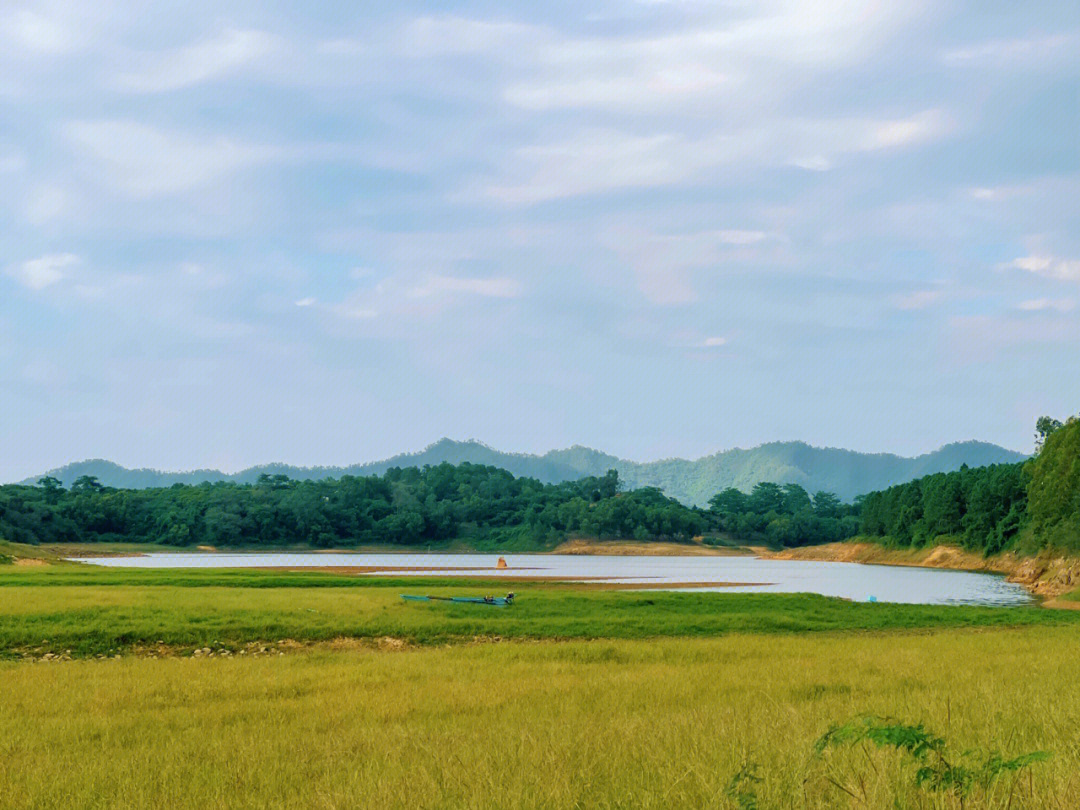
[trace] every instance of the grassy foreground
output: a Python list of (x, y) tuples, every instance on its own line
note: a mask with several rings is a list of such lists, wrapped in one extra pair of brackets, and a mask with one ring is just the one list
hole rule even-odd
[(514, 583), (520, 600), (511, 608), (401, 601), (399, 593), (470, 594), (497, 592), (505, 583), (343, 576), (313, 572), (122, 570), (57, 566), (0, 574), (0, 657), (57, 654), (86, 657), (154, 647), (161, 653), (186, 653), (205, 647), (237, 651), (254, 642), (324, 642), (343, 637), (372, 640), (388, 637), (414, 644), (443, 643), (477, 638), (546, 639), (709, 637), (733, 633), (785, 634), (836, 631), (887, 631), (959, 627), (1066, 625), (1080, 628), (1080, 611), (853, 603), (811, 595), (619, 591), (586, 586)]
[(957, 749), (996, 749), (1008, 755), (1039, 749), (1054, 754), (1015, 781), (1010, 774), (968, 796), (966, 807), (1073, 808), (1080, 791), (1080, 683), (1075, 676), (1078, 633), (1074, 627), (945, 631), (928, 634), (733, 636), (725, 638), (515, 643), (418, 648), (398, 653), (328, 648), (273, 658), (119, 660), (0, 664), (5, 697), (0, 705), (0, 807), (96, 807), (737, 807), (737, 798), (728, 791), (733, 774), (751, 762), (761, 782), (744, 784), (762, 808), (960, 808), (956, 796), (916, 789), (913, 769), (894, 753), (860, 745), (813, 756), (813, 742), (833, 724), (866, 712), (926, 723)]
[[(1075, 677), (1080, 611), (859, 604), (809, 595), (625, 592), (580, 585), (516, 584), (520, 602), (512, 608), (401, 602), (399, 593), (485, 593), (506, 586), (489, 581), (365, 578), (314, 572), (115, 570), (55, 564), (0, 569), (0, 808), (453, 807), (1070, 808), (1080, 793), (1080, 681)], [(833, 725), (867, 713), (925, 726), (973, 762), (1048, 750), (1052, 757), (973, 788), (962, 806), (958, 794), (917, 787), (910, 757), (863, 743), (814, 754), (814, 743)]]

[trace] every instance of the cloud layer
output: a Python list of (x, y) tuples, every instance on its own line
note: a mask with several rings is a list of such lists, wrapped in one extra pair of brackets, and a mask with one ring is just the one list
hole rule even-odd
[(1035, 415), (1075, 413), (1080, 393), (1074, 350), (1080, 339), (1080, 111), (1080, 19), (1068, 4), (1036, 3), (988, 12), (980, 3), (805, 2), (528, 4), (375, 7), (329, 1), (298, 10), (252, 0), (224, 6), (200, 0), (147, 16), (133, 0), (18, 0), (0, 8), (0, 352), (0, 478), (14, 478), (86, 455), (162, 467), (243, 466), (256, 462), (343, 463), (415, 448), (443, 435), (479, 438), (510, 449), (537, 450), (580, 442), (632, 457), (688, 455), (786, 437), (863, 449), (918, 452), (973, 436), (1026, 448)]

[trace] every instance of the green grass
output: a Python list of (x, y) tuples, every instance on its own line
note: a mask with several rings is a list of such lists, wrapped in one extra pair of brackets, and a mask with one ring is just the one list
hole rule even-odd
[[(312, 572), (115, 570), (59, 566), (0, 573), (0, 654), (64, 652), (83, 657), (161, 643), (185, 650), (209, 645), (237, 649), (248, 643), (290, 639), (301, 642), (323, 642), (342, 637), (376, 639), (388, 636), (421, 645), (483, 638), (548, 639), (703, 637), (737, 633), (787, 634), (833, 632), (918, 630), (936, 628), (1080, 624), (1080, 613), (1027, 608), (950, 607), (855, 603), (813, 595), (622, 591), (570, 585), (449, 581), (444, 579), (357, 577)], [(400, 593), (471, 594), (496, 592), (509, 586), (519, 593), (517, 604), (507, 608), (441, 603), (411, 603), (400, 600)]]
[[(112, 569), (59, 564), (0, 570), (0, 660), (0, 765), (0, 808), (134, 807), (191, 808), (598, 807), (736, 807), (731, 778), (751, 765), (762, 781), (739, 784), (763, 808), (960, 808), (959, 797), (917, 789), (911, 766), (895, 751), (848, 745), (814, 756), (814, 742), (832, 726), (870, 713), (908, 724), (924, 723), (958, 752), (1000, 751), (1005, 758), (1045, 749), (1054, 754), (1017, 781), (1009, 776), (967, 797), (966, 808), (1072, 808), (1080, 791), (1080, 682), (1075, 677), (1080, 611), (1021, 608), (968, 608), (853, 603), (811, 595), (620, 591), (578, 585), (345, 576), (319, 572)], [(400, 593), (490, 593), (514, 586), (520, 601), (510, 608), (401, 601)], [(225, 658), (186, 655), (205, 646), (244, 652)], [(69, 651), (78, 661), (42, 661), (43, 654)], [(286, 655), (252, 656), (262, 643)]]
[(1079, 628), (1072, 626), (877, 634), (741, 635), (722, 638), (514, 643), (417, 648), (400, 653), (324, 649), (271, 658), (120, 660), (0, 664), (0, 807), (323, 808), (504, 807), (671, 808), (736, 807), (727, 791), (733, 775), (753, 763), (762, 782), (749, 785), (760, 808), (961, 808), (957, 796), (918, 790), (903, 756), (866, 746), (844, 747), (814, 757), (814, 743), (829, 727), (867, 713), (928, 726), (957, 750), (1000, 750), (1005, 757), (1045, 749), (1053, 755), (1015, 783), (1010, 777), (968, 797), (967, 808), (1074, 808), (1080, 791), (1080, 683), (1074, 675)]
[(30, 558), (41, 559), (51, 561), (58, 561), (55, 555), (44, 550), (37, 546), (15, 543), (0, 539), (0, 558), (6, 559), (6, 564), (11, 564), (14, 560)]

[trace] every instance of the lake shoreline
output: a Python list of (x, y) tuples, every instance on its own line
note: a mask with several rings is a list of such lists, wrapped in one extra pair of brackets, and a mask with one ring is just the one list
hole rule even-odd
[[(1008, 582), (1021, 585), (1045, 607), (1073, 608), (1080, 604), (1059, 599), (1080, 585), (1080, 559), (1047, 553), (1031, 557), (1022, 557), (1010, 552), (989, 557), (948, 544), (939, 544), (925, 549), (892, 549), (878, 543), (859, 540), (778, 550), (763, 547), (711, 546), (699, 540), (684, 543), (623, 540), (601, 540), (581, 537), (569, 539), (549, 549), (499, 551), (456, 544), (441, 548), (374, 545), (336, 549), (314, 549), (298, 547), (266, 548), (231, 548), (201, 546), (196, 549), (168, 549), (180, 553), (250, 553), (371, 554), (406, 555), (419, 553), (452, 556), (463, 554), (482, 554), (497, 557), (501, 554), (611, 556), (754, 557), (764, 559), (852, 563), (951, 570), (1003, 575)], [(150, 553), (162, 553), (164, 549), (154, 546), (142, 552), (125, 543), (123, 548), (102, 548), (70, 546), (50, 548), (52, 552), (85, 558), (140, 557)]]
[(848, 541), (776, 551), (756, 546), (753, 551), (763, 559), (851, 562), (865, 564), (944, 569), (1004, 575), (1007, 581), (1022, 585), (1046, 607), (1072, 607), (1056, 600), (1073, 589), (1080, 583), (1080, 559), (1049, 553), (1026, 557), (1007, 552), (989, 557), (951, 545), (941, 544), (922, 549), (891, 549), (877, 543), (862, 541)]

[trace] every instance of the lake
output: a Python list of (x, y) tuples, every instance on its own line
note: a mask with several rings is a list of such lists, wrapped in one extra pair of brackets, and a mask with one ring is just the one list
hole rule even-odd
[(376, 567), (371, 575), (412, 576), (451, 576), (540, 577), (571, 581), (601, 580), (613, 583), (669, 590), (692, 583), (696, 589), (745, 592), (812, 593), (855, 600), (920, 604), (1008, 606), (1030, 604), (1033, 600), (1024, 588), (991, 574), (923, 568), (868, 565), (853, 563), (762, 559), (746, 556), (631, 556), (506, 554), (506, 570), (495, 570), (498, 555), (476, 554), (262, 553), (157, 553), (131, 557), (76, 558), (80, 562), (109, 567), (147, 568), (281, 568)]

